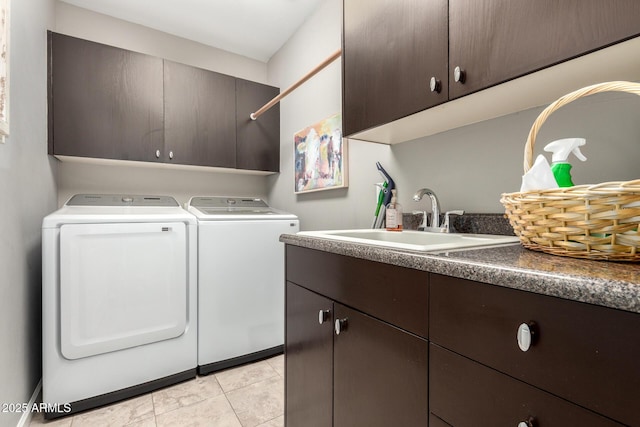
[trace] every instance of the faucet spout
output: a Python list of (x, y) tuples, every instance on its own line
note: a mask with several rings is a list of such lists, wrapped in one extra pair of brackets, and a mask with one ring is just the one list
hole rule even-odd
[[(439, 228), (440, 226), (439, 220), (440, 212), (440, 207), (438, 199), (435, 193), (430, 189), (426, 188), (422, 188), (417, 191), (413, 196), (413, 200), (417, 202), (419, 201), (426, 195), (430, 198), (431, 202), (431, 228)], [(426, 229), (426, 215), (423, 219), (423, 222), (420, 227)]]

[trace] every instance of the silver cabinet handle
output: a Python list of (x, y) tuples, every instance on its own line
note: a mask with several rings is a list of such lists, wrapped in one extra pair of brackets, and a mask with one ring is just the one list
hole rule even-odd
[(460, 66), (456, 66), (454, 70), (454, 81), (458, 83), (465, 83), (466, 77), (466, 73)]
[(537, 337), (537, 328), (535, 322), (531, 322), (527, 323), (523, 323), (519, 325), (517, 333), (517, 342), (520, 349), (524, 352), (528, 351), (535, 341)]
[(431, 77), (430, 82), (430, 88), (431, 92), (440, 93), (441, 91), (441, 81), (436, 79), (435, 77)]
[(322, 324), (326, 322), (329, 318), (330, 310), (319, 310), (318, 316), (318, 320), (319, 324)]
[(173, 151), (170, 151), (169, 154), (169, 158), (172, 159), (173, 159), (174, 156)]
[(344, 319), (336, 319), (335, 322), (335, 331), (336, 335), (340, 335), (339, 334), (347, 329), (348, 319), (346, 318)]
[(160, 154), (161, 154), (160, 150), (156, 150), (155, 154), (156, 156), (156, 158), (160, 158)]

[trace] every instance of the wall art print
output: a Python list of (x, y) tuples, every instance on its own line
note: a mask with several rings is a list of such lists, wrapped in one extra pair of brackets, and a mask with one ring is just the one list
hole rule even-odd
[(10, 18), (9, 7), (9, 0), (0, 0), (0, 142), (4, 142), (6, 137), (9, 136), (9, 45), (9, 22)]
[(294, 151), (295, 169), (294, 173), (296, 194), (324, 190), (343, 188), (348, 187), (348, 175), (347, 140), (342, 138), (341, 114), (337, 113), (313, 125), (309, 126), (294, 134)]

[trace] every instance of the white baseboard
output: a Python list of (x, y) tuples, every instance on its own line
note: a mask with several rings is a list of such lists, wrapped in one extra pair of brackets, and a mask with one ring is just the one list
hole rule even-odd
[[(24, 411), (16, 427), (28, 427), (30, 423), (33, 416), (33, 411)], [(40, 379), (29, 401), (29, 408), (32, 408), (36, 401), (40, 393), (42, 386), (42, 379)]]

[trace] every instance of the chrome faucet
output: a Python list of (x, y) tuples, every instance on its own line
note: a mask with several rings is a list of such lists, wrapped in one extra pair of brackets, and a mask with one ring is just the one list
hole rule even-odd
[(413, 200), (417, 202), (421, 200), (424, 195), (428, 195), (431, 201), (431, 223), (430, 227), (427, 227), (427, 223), (426, 214), (424, 215), (422, 223), (419, 227), (419, 229), (426, 230), (429, 228), (433, 229), (440, 228), (439, 219), (440, 213), (440, 209), (439, 202), (435, 193), (431, 190), (427, 188), (423, 188), (414, 193)]

